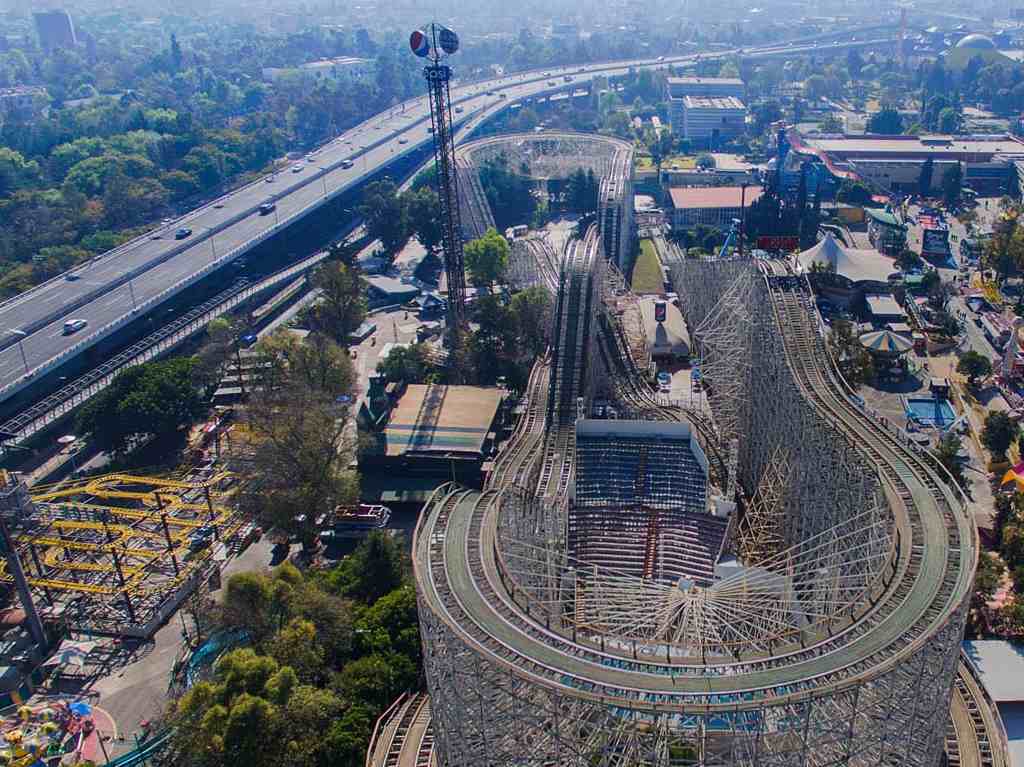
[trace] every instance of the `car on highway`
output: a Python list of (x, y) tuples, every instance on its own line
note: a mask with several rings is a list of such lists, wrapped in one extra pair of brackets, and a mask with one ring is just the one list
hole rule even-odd
[(400, 144), (404, 144), (408, 143), (408, 139), (404, 137), (402, 137), (398, 139), (398, 143)]
[(461, 106), (456, 106), (454, 111), (457, 113), (462, 113), (463, 111), (463, 107)]
[(244, 348), (248, 348), (254, 345), (258, 340), (257, 334), (253, 332), (249, 332), (239, 337), (239, 345)]
[(272, 200), (267, 200), (260, 204), (258, 209), (260, 215), (267, 215), (275, 210), (277, 204)]
[(70, 272), (65, 275), (65, 280), (71, 282), (76, 281), (80, 279), (80, 275)]
[(353, 167), (354, 163), (352, 159), (345, 159), (341, 164), (342, 169), (349, 169)]
[(304, 167), (301, 163), (295, 163), (291, 168), (291, 173), (299, 173), (303, 171)]
[(184, 239), (188, 237), (193, 233), (191, 228), (183, 227), (178, 229), (175, 233), (175, 239), (178, 240)]
[(556, 86), (557, 84), (555, 80), (548, 80), (547, 83), (550, 86)]
[(63, 326), (63, 335), (71, 335), (85, 328), (88, 324), (87, 320), (79, 318), (75, 318), (65, 322)]
[(264, 178), (264, 182), (267, 183), (271, 183), (275, 181), (276, 179), (276, 175), (274, 174), (270, 174)]

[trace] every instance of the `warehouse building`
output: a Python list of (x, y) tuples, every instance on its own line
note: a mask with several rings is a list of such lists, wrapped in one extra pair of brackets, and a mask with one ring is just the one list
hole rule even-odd
[(701, 224), (722, 229), (729, 229), (732, 225), (732, 220), (740, 218), (742, 208), (750, 206), (761, 197), (763, 190), (761, 186), (752, 185), (745, 188), (740, 186), (673, 188), (669, 190), (672, 226), (677, 230), (691, 229)]
[(920, 186), (922, 165), (929, 157), (933, 163), (930, 192), (940, 191), (944, 174), (958, 163), (962, 168), (964, 185), (983, 195), (996, 195), (1006, 193), (1011, 177), (1016, 175), (1015, 160), (1024, 159), (1024, 141), (1009, 135), (1004, 135), (838, 136), (802, 135), (791, 129), (787, 136), (791, 148), (801, 157), (822, 162), (837, 179), (860, 179), (877, 189), (899, 194), (917, 194)]

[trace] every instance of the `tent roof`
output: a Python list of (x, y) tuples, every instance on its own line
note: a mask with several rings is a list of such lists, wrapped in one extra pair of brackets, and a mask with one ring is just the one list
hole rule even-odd
[(826, 264), (834, 273), (855, 283), (865, 281), (886, 282), (891, 274), (897, 270), (894, 260), (872, 249), (857, 249), (847, 248), (839, 244), (831, 234), (826, 234), (824, 238), (812, 247), (800, 253), (797, 258), (803, 269), (809, 271), (814, 262)]
[(881, 330), (862, 334), (859, 339), (862, 345), (869, 350), (888, 353), (904, 353), (913, 347), (912, 340), (888, 330)]

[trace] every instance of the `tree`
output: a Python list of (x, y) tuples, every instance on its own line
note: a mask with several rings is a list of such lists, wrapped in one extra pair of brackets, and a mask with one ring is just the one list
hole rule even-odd
[(16, 190), (31, 186), (37, 182), (40, 175), (40, 169), (38, 163), (34, 161), (27, 161), (23, 155), (18, 152), (6, 147), (0, 147), (0, 198), (10, 195)]
[(373, 531), (359, 545), (351, 555), (347, 557), (325, 576), (327, 587), (332, 591), (342, 596), (359, 600), (371, 605), (386, 594), (402, 585), (407, 563), (403, 547), (394, 538), (380, 531)]
[(832, 352), (836, 359), (841, 373), (848, 383), (855, 387), (869, 382), (874, 376), (873, 361), (869, 352), (863, 346), (853, 331), (853, 325), (847, 320), (838, 320), (832, 323), (832, 328), (829, 337)]
[(140, 439), (151, 436), (162, 439), (172, 436), (193, 423), (205, 413), (207, 406), (195, 385), (194, 373), (196, 364), (193, 358), (177, 358), (162, 361), (145, 363), (122, 371), (114, 378), (109, 387), (86, 403), (78, 415), (77, 426), (79, 433), (87, 435), (102, 450), (114, 453), (124, 453)]
[(312, 621), (300, 618), (294, 618), (279, 631), (268, 646), (268, 652), (280, 665), (292, 668), (301, 682), (308, 684), (318, 681), (324, 674), (324, 651), (317, 641), (316, 628)]
[(706, 153), (702, 153), (696, 157), (695, 164), (697, 168), (707, 170), (714, 169), (716, 165), (714, 157), (710, 154)]
[(968, 377), (968, 385), (972, 387), (976, 386), (978, 379), (987, 377), (992, 371), (992, 365), (990, 359), (986, 356), (972, 350), (963, 353), (957, 364), (957, 372)]
[[(1003, 540), (1003, 532), (1009, 522), (1016, 520), (1016, 512), (1015, 505), (1016, 495), (1012, 496), (1000, 493), (995, 498), (995, 515), (993, 527), (993, 535), (997, 548), (1002, 548)], [(1021, 447), (1019, 441), (1017, 446)]]
[(899, 112), (891, 108), (884, 108), (871, 116), (868, 121), (867, 128), (868, 132), (872, 134), (889, 135), (898, 135), (902, 133), (904, 129), (903, 120)]
[(515, 225), (531, 221), (537, 206), (537, 200), (533, 193), (532, 182), (523, 175), (513, 172), (510, 167), (508, 155), (502, 154), (486, 161), (479, 168), (480, 181), (495, 217), (497, 226), (502, 229)]
[(358, 210), (366, 225), (367, 231), (372, 238), (380, 240), (388, 256), (394, 256), (409, 237), (410, 232), (407, 207), (397, 192), (395, 185), (389, 178), (367, 185), (362, 196), (363, 201)]
[(479, 286), (491, 285), (502, 280), (508, 267), (510, 248), (504, 237), (493, 228), (489, 228), (483, 236), (466, 244), (464, 250), (465, 265), (473, 284)]
[(386, 358), (378, 360), (377, 370), (388, 382), (404, 382), (408, 384), (428, 383), (435, 375), (435, 371), (427, 356), (427, 350), (425, 344), (414, 344), (408, 347), (393, 347)]
[(933, 158), (929, 156), (921, 165), (918, 182), (918, 194), (922, 197), (927, 197), (931, 191), (934, 166)]
[(961, 120), (960, 114), (957, 110), (950, 106), (942, 109), (938, 114), (937, 125), (939, 132), (946, 134), (954, 134), (959, 132)]
[(313, 288), (319, 292), (319, 299), (310, 309), (307, 316), (311, 328), (330, 337), (339, 344), (347, 345), (348, 338), (365, 320), (367, 309), (365, 286), (359, 272), (354, 268), (337, 261), (327, 261), (318, 267), (312, 276), (311, 281)]
[(827, 92), (827, 85), (825, 77), (819, 74), (814, 74), (807, 78), (804, 83), (804, 92), (807, 98), (812, 101), (816, 101), (824, 98)]
[(548, 335), (552, 308), (550, 293), (545, 289), (536, 285), (512, 296), (510, 310), (515, 319), (523, 349), (534, 357), (542, 355), (548, 344)]
[(242, 487), (240, 502), (249, 512), (298, 537), (305, 549), (313, 545), (317, 533), (316, 518), (337, 506), (353, 504), (358, 495), (357, 481), (347, 467), (354, 454), (354, 443), (347, 435), (348, 410), (337, 398), (351, 394), (355, 377), (348, 354), (329, 339), (319, 334), (311, 334), (303, 344), (289, 334), (275, 334), (257, 345), (260, 379), (255, 382), (247, 413), (253, 443), (251, 480)]
[(994, 270), (998, 282), (1002, 283), (1013, 271), (1024, 266), (1024, 231), (1019, 224), (1021, 209), (1015, 202), (1004, 206), (1004, 212), (994, 226), (994, 234), (989, 240), (983, 255), (984, 268)]
[(937, 459), (957, 484), (962, 486), (964, 482), (963, 470), (959, 456), (962, 445), (961, 439), (954, 432), (949, 432), (939, 440), (935, 453)]
[(968, 635), (977, 636), (983, 632), (988, 623), (988, 612), (987, 603), (993, 599), (1000, 585), (1005, 569), (1003, 564), (996, 556), (982, 550), (979, 554), (970, 606), (970, 615), (968, 623)]
[(995, 411), (988, 414), (985, 420), (983, 429), (980, 436), (982, 444), (991, 452), (994, 460), (1005, 461), (1007, 450), (1016, 437), (1018, 429), (1007, 413), (1000, 411)]
[(946, 170), (943, 176), (943, 193), (945, 202), (948, 206), (952, 206), (959, 201), (962, 190), (963, 171), (958, 162)]
[(409, 225), (411, 230), (428, 253), (433, 253), (441, 246), (443, 239), (442, 226), (439, 213), (440, 207), (437, 194), (433, 189), (424, 187), (417, 190), (408, 192), (403, 195), (404, 203), (408, 212)]

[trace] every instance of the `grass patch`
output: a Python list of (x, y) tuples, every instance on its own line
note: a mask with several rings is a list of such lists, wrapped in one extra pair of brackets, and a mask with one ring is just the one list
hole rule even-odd
[[(696, 156), (676, 155), (662, 159), (662, 170), (672, 169), (672, 165), (677, 165), (679, 170), (693, 170), (696, 166)], [(635, 154), (634, 159), (635, 167), (639, 170), (652, 170), (656, 169), (656, 165), (650, 155), (644, 154)]]
[(635, 294), (662, 294), (664, 290), (664, 285), (662, 269), (652, 241), (644, 238), (640, 243), (640, 253), (633, 269), (631, 285)]

